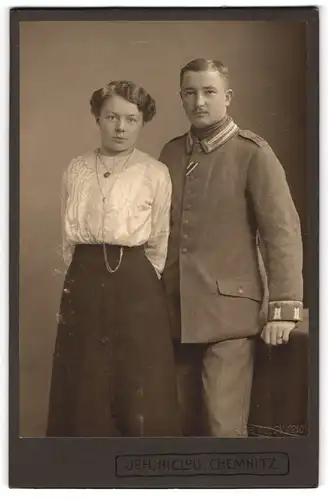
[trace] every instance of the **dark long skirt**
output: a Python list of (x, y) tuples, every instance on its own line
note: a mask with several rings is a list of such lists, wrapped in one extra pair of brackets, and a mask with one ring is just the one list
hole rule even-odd
[[(111, 274), (106, 270), (102, 245), (77, 245), (72, 262), (67, 272), (61, 302), (57, 337), (55, 348), (50, 394), (47, 436), (180, 436), (180, 424), (172, 343), (163, 287), (142, 247), (125, 248), (121, 265), (115, 273)], [(119, 246), (106, 246), (110, 267), (115, 268), (119, 259)]]

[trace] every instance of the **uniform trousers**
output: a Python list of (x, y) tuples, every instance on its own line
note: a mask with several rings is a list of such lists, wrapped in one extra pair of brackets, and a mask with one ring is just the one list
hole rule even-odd
[(185, 344), (175, 341), (175, 358), (178, 375), (178, 390), (182, 416), (183, 434), (189, 436), (242, 437), (247, 437), (247, 425), (249, 413), (253, 373), (254, 351), (254, 338), (242, 338), (240, 339), (227, 340), (208, 344)]

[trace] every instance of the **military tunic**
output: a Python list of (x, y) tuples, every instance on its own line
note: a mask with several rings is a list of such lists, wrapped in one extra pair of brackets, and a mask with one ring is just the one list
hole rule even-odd
[[(231, 120), (228, 131), (222, 132), (209, 139), (199, 141), (189, 132), (165, 144), (159, 159), (168, 166), (173, 184), (170, 234), (167, 260), (163, 276), (164, 284), (167, 292), (174, 337), (181, 339), (181, 343), (207, 343), (254, 336), (260, 332), (266, 322), (272, 320), (288, 320), (297, 321), (302, 319), (303, 280), (302, 275), (302, 245), (300, 221), (291, 196), (283, 167), (267, 142), (252, 132), (239, 129)], [(259, 262), (259, 237), (265, 251), (265, 280)]]

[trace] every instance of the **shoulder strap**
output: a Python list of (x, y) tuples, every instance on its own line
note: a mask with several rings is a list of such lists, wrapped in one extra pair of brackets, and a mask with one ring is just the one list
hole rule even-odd
[(253, 132), (249, 130), (239, 130), (238, 132), (240, 136), (246, 139), (250, 140), (258, 146), (260, 147), (266, 144), (267, 143), (266, 140)]

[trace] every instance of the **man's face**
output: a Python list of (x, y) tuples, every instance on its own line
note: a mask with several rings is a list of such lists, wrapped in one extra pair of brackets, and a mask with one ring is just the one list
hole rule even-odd
[(192, 125), (198, 128), (203, 128), (209, 126), (223, 118), (226, 113), (226, 109), (230, 104), (232, 96), (232, 91), (226, 89), (224, 80), (217, 71), (187, 71), (184, 75), (181, 87), (181, 97), (183, 102), (183, 106), (187, 116)]

